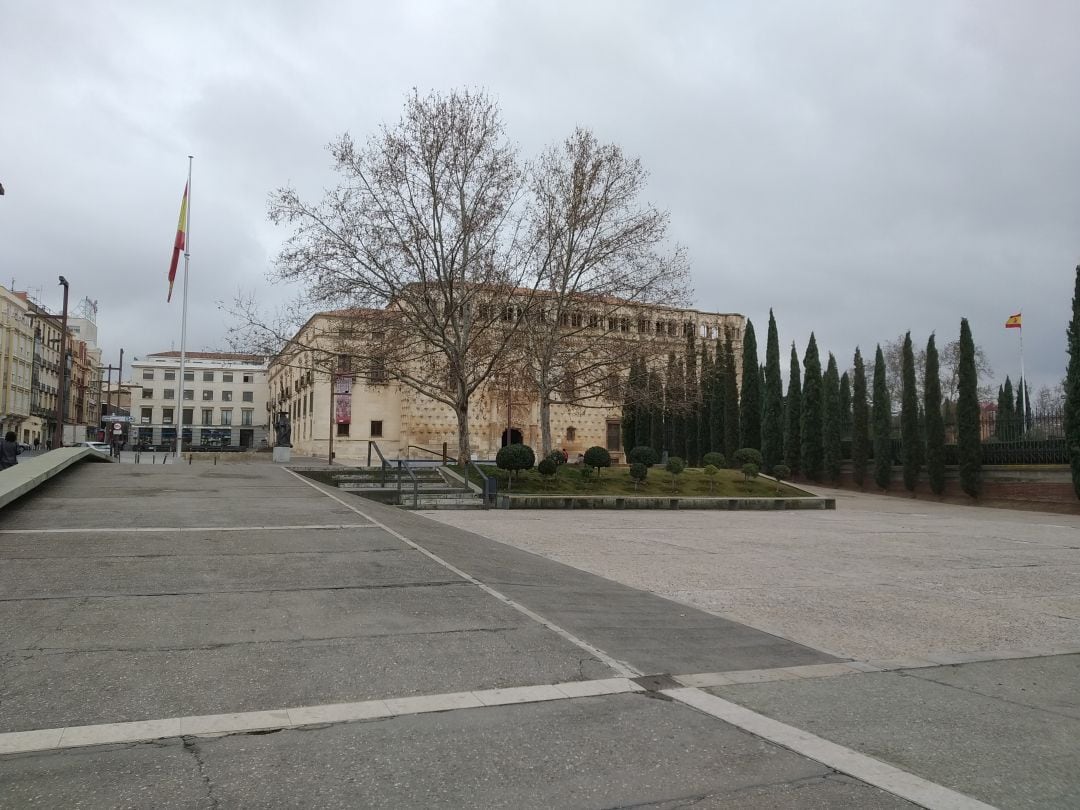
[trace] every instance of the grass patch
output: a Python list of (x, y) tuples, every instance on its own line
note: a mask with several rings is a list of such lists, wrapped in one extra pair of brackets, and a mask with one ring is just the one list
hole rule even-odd
[[(650, 468), (647, 480), (637, 488), (629, 475), (629, 467), (604, 468), (597, 479), (594, 470), (588, 480), (582, 477), (582, 466), (566, 464), (559, 467), (557, 475), (550, 479), (541, 476), (536, 469), (516, 473), (511, 485), (508, 472), (491, 465), (480, 465), (485, 474), (498, 480), (498, 493), (586, 495), (716, 497), (812, 497), (807, 493), (785, 484), (759, 478), (746, 481), (741, 472), (725, 469), (718, 472), (713, 483), (699, 468), (689, 468), (678, 477), (673, 491), (671, 477), (660, 465)], [(470, 465), (470, 481), (480, 484), (479, 477)], [(460, 473), (460, 468), (453, 464), (450, 468)]]

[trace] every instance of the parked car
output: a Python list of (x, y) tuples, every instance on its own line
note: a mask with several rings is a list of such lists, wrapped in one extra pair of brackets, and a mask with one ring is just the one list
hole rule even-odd
[(109, 445), (103, 442), (91, 441), (84, 441), (74, 446), (82, 448), (88, 447), (104, 454), (109, 455), (111, 452)]
[(18, 443), (18, 447), (21, 452), (27, 452), (32, 450), (32, 445), (27, 443), (21, 442)]

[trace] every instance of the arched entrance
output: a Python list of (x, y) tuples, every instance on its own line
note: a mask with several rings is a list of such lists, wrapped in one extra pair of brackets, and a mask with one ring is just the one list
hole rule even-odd
[(523, 436), (521, 430), (514, 428), (505, 429), (502, 433), (501, 446), (506, 446), (509, 444), (519, 444), (523, 442)]

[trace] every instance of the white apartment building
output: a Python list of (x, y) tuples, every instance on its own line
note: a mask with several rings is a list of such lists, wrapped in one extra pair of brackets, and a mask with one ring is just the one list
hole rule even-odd
[(42, 422), (31, 415), (31, 393), (34, 373), (35, 335), (31, 320), (27, 318), (28, 306), (26, 300), (0, 286), (0, 435), (13, 430), (20, 442), (29, 443), (35, 438), (41, 438)]
[[(267, 359), (256, 355), (198, 352), (186, 352), (183, 386), (179, 380), (180, 354), (177, 350), (147, 355), (132, 362), (131, 414), (134, 418), (131, 440), (140, 445), (171, 449), (176, 443), (178, 426), (182, 431), (184, 446), (198, 448), (234, 447), (255, 449), (267, 446), (270, 418), (268, 404)], [(177, 400), (182, 386), (182, 399)]]

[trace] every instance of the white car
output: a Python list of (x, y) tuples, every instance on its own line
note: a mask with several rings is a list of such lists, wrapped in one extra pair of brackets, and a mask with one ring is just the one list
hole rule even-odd
[(75, 445), (78, 447), (83, 448), (87, 447), (107, 455), (111, 455), (111, 450), (108, 444), (103, 442), (91, 441), (85, 441)]

